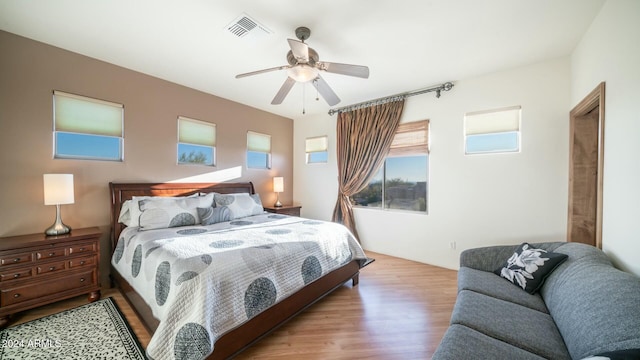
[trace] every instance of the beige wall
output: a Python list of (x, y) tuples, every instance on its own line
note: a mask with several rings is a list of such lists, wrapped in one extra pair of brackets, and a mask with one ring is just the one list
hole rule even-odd
[[(227, 180), (232, 181), (253, 181), (265, 204), (272, 204), (276, 198), (271, 189), (271, 177), (284, 175), (286, 192), (280, 195), (283, 202), (291, 202), (293, 185), (292, 154), (293, 124), (291, 120), (136, 72), (1, 31), (0, 33), (0, 237), (44, 231), (54, 221), (55, 207), (43, 205), (43, 173), (73, 173), (75, 182), (75, 204), (62, 206), (63, 221), (73, 228), (97, 226), (104, 230), (102, 264), (104, 280), (109, 260), (108, 226), (110, 218), (108, 183), (112, 181), (154, 182), (175, 181), (196, 176), (198, 182)], [(124, 162), (52, 159), (52, 93), (53, 89), (125, 104), (125, 127)], [(182, 115), (214, 123), (217, 127), (217, 167), (176, 164), (177, 115)], [(272, 135), (273, 165), (271, 170), (246, 169), (245, 157), (246, 135), (248, 129)]]

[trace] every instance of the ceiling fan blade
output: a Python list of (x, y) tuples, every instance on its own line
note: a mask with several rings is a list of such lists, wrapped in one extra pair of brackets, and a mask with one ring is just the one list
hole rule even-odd
[(241, 78), (254, 75), (265, 73), (273, 71), (282, 70), (290, 68), (292, 66), (286, 65), (282, 65), (284, 66), (279, 66), (277, 67), (260, 70), (236, 75), (235, 78)]
[(307, 63), (309, 60), (309, 50), (308, 45), (300, 41), (295, 40), (291, 39), (288, 39), (289, 45), (294, 56), (299, 63)]
[(369, 78), (369, 68), (366, 66), (346, 64), (326, 62), (318, 62), (316, 67), (327, 72), (357, 77), (364, 78)]
[(318, 76), (317, 78), (312, 81), (313, 86), (317, 89), (320, 94), (331, 107), (339, 103), (341, 100), (329, 86), (326, 82), (322, 77)]
[(271, 103), (273, 105), (277, 105), (281, 104), (293, 86), (296, 82), (295, 80), (290, 77), (288, 77), (285, 81), (276, 95), (273, 99)]

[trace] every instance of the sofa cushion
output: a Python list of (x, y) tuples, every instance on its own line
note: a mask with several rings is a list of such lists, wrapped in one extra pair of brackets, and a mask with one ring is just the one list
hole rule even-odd
[(458, 291), (463, 290), (469, 290), (489, 296), (521, 305), (542, 312), (549, 313), (540, 294), (531, 295), (514, 286), (502, 278), (497, 276), (493, 273), (465, 267), (460, 267), (458, 274)]
[(452, 324), (447, 330), (437, 349), (432, 358), (434, 360), (483, 360), (508, 359), (531, 360), (542, 360), (544, 358), (499, 340), (493, 338), (482, 333), (462, 325)]
[(565, 243), (555, 251), (569, 255), (568, 260), (549, 276), (541, 290), (541, 294), (573, 358), (579, 359), (605, 352), (636, 348), (640, 348), (640, 285), (640, 278), (628, 273), (615, 269), (602, 251), (592, 246), (576, 243)]
[(543, 249), (536, 248), (527, 243), (522, 243), (515, 251), (504, 263), (493, 272), (518, 286), (530, 294), (535, 294), (543, 284), (545, 280), (554, 270), (561, 263), (566, 260), (567, 254), (548, 252)]
[(452, 314), (451, 323), (463, 325), (480, 332), (488, 336), (508, 343), (542, 357), (554, 359), (571, 359), (562, 338), (553, 320), (550, 315), (530, 308), (468, 290), (463, 290), (458, 293), (457, 300)]

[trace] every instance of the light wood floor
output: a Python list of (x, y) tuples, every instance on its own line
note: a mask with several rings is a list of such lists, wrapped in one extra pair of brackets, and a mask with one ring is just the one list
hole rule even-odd
[[(456, 271), (432, 266), (375, 253), (367, 254), (377, 260), (361, 270), (359, 286), (352, 287), (350, 282), (335, 291), (236, 357), (240, 360), (259, 359), (429, 359), (435, 350), (448, 326), (456, 295)], [(145, 348), (151, 337), (126, 301), (117, 289), (103, 289), (102, 297), (113, 297)], [(28, 321), (87, 303), (86, 295), (17, 314), (11, 325)]]

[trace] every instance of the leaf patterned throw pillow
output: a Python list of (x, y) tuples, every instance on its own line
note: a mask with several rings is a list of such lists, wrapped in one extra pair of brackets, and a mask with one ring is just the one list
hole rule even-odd
[(531, 294), (535, 294), (540, 289), (548, 275), (552, 273), (554, 269), (567, 259), (568, 255), (534, 248), (529, 243), (524, 243), (519, 246), (511, 257), (499, 268), (493, 272), (506, 279)]

